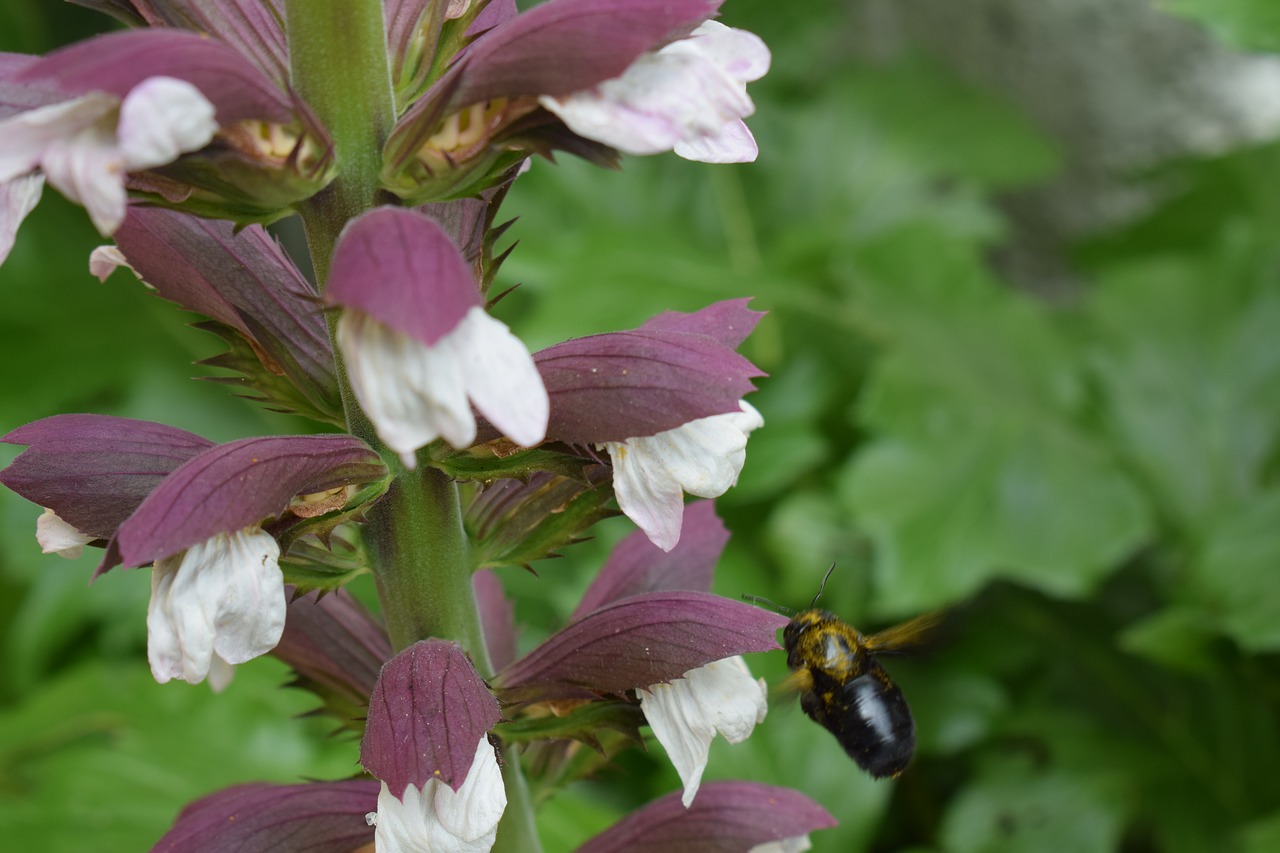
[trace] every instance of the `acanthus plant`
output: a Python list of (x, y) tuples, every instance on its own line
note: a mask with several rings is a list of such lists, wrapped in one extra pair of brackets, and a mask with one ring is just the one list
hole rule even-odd
[[(220, 445), (173, 427), (102, 415), (59, 414), (13, 430), (2, 440), (25, 447), (0, 480), (42, 508), (36, 539), (49, 554), (101, 546), (99, 571), (152, 567), (147, 651), (154, 677), (224, 685), (236, 666), (268, 652), (283, 658), (336, 717), (362, 733), (360, 776), (340, 781), (234, 787), (191, 804), (156, 850), (538, 850), (531, 785), (540, 797), (589, 772), (649, 726), (677, 766), (685, 791), (654, 802), (587, 843), (583, 850), (794, 850), (831, 817), (797, 793), (752, 783), (700, 783), (711, 737), (744, 738), (765, 712), (765, 692), (738, 655), (774, 649), (781, 616), (709, 593), (712, 570), (727, 535), (708, 502), (734, 485), (760, 415), (744, 400), (760, 371), (736, 351), (761, 317), (741, 299), (653, 317), (635, 329), (573, 339), (532, 354), (491, 312), (500, 202), (532, 156), (564, 151), (613, 167), (619, 154), (668, 151), (717, 163), (754, 159), (745, 84), (767, 70), (769, 54), (757, 37), (711, 22), (720, 0), (551, 0), (521, 15), (510, 0), (354, 0), (344, 3), (159, 0), (84, 0), (134, 27), (37, 57), (0, 54), (0, 261), (46, 181), (85, 206), (98, 230), (115, 239), (89, 262), (101, 278), (124, 266), (164, 298), (200, 315), (230, 349), (208, 363), (240, 374), (227, 380), (264, 405), (314, 419), (321, 434), (247, 438)], [(525, 566), (570, 544), (611, 510), (611, 500), (641, 529), (619, 545), (564, 629), (519, 658), (498, 568)], [(292, 214), (302, 218), (317, 284), (303, 275), (262, 226)], [(377, 620), (340, 588), (362, 572), (373, 573), (382, 607)]]

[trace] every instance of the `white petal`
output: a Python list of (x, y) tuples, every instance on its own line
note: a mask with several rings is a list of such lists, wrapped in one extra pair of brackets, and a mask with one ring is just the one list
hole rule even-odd
[(384, 782), (378, 801), (378, 810), (372, 821), (376, 826), (375, 843), (378, 853), (485, 853), (494, 845), (498, 824), (507, 804), (505, 788), (493, 749), (486, 737), (481, 736), (468, 776), (456, 793), (447, 785), (437, 780), (429, 780), (421, 790), (412, 785), (407, 786), (402, 799), (394, 798)]
[(198, 150), (208, 144), (218, 130), (214, 107), (195, 86), (183, 80), (160, 76), (146, 79), (132, 89), (122, 102), (116, 133), (126, 170), (139, 171), (170, 163), (183, 153)]
[(660, 458), (652, 456), (648, 444), (636, 444), (637, 438), (622, 442), (606, 442), (604, 446), (611, 458), (613, 473), (613, 487), (620, 510), (644, 532), (652, 542), (664, 551), (671, 551), (679, 541), (683, 515), (683, 493), (679, 483), (673, 478)]
[(278, 566), (279, 546), (271, 536), (253, 527), (228, 534), (219, 534), (172, 557), (157, 561), (152, 572), (152, 594), (148, 609), (148, 656), (154, 676), (161, 684), (175, 677), (195, 684), (209, 677), (215, 654), (229, 664), (239, 664), (270, 651), (278, 643), (284, 626), (286, 605), (282, 574)]
[(688, 45), (695, 46), (700, 53), (710, 59), (730, 76), (743, 83), (756, 80), (766, 75), (771, 63), (771, 53), (761, 38), (748, 31), (729, 27), (717, 21), (706, 21), (692, 32), (689, 39), (673, 42), (663, 50), (674, 51), (686, 49)]
[(233, 679), (234, 673), (234, 666), (215, 653), (213, 657), (207, 678), (207, 682), (211, 690), (215, 693), (221, 693), (230, 683)]
[(683, 98), (686, 90), (684, 66), (699, 64), (694, 60), (685, 59), (664, 63), (652, 54), (640, 58), (620, 77), (592, 88), (558, 98), (544, 97), (538, 99), (541, 105), (556, 115), (578, 135), (604, 143), (627, 153), (641, 155), (654, 154), (669, 150), (682, 138), (685, 115), (697, 112), (697, 105)]
[(122, 267), (136, 273), (120, 250), (115, 245), (104, 245), (96, 248), (91, 252), (89, 263), (89, 269), (92, 275), (98, 278), (100, 282), (104, 282), (115, 270)]
[(6, 260), (15, 242), (16, 233), (22, 222), (38, 203), (44, 184), (44, 177), (37, 172), (16, 177), (0, 184), (0, 265)]
[(744, 122), (739, 119), (724, 124), (716, 133), (677, 142), (672, 150), (680, 157), (693, 161), (709, 163), (743, 163), (756, 161), (758, 154), (758, 147), (753, 136)]
[(463, 372), (448, 348), (431, 347), (394, 330), (361, 312), (347, 309), (339, 320), (337, 335), (357, 398), (383, 441), (403, 457), (410, 468), (414, 451), (442, 436), (454, 447), (467, 447), (474, 440), (476, 425), (466, 394)]
[(652, 436), (631, 438), (622, 443), (605, 443), (613, 464), (614, 491), (621, 510), (660, 548), (669, 552), (679, 540), (682, 518), (682, 492), (706, 498), (718, 497), (734, 485), (745, 461), (745, 449), (749, 432), (764, 424), (759, 412), (744, 401), (740, 401), (740, 411), (698, 419)]
[(749, 853), (801, 853), (810, 849), (812, 846), (808, 834), (760, 844), (750, 849)]
[(46, 508), (43, 513), (37, 520), (36, 538), (44, 554), (55, 554), (70, 559), (74, 559), (80, 556), (85, 545), (93, 541), (95, 537), (84, 534), (62, 519), (51, 509)]
[(522, 446), (533, 446), (544, 440), (549, 414), (549, 398), (531, 355), (521, 340), (511, 333), (506, 325), (487, 314), (482, 307), (476, 306), (471, 309), (460, 325), (442, 341), (451, 348), (462, 367), (467, 393), (477, 409), (506, 436)]
[(123, 157), (109, 128), (99, 124), (87, 128), (72, 136), (52, 141), (45, 149), (41, 158), (41, 167), (48, 181), (71, 200), (84, 206), (98, 231), (104, 235), (111, 235), (124, 220), (127, 197), (123, 182), (125, 171)]
[(339, 320), (338, 337), (357, 397), (376, 428), (380, 438), (412, 467), (412, 453), (441, 436), (454, 448), (463, 449), (473, 444), (477, 428), (471, 402), (500, 430), (521, 445), (535, 445), (544, 439), (549, 411), (548, 397), (528, 349), (508, 329), (478, 306), (471, 309), (454, 329), (430, 346), (390, 328), (363, 313), (348, 309)]
[(637, 691), (642, 709), (656, 737), (666, 750), (684, 785), (683, 804), (688, 807), (696, 795), (706, 763), (711, 740), (717, 730), (731, 743), (740, 743), (767, 714), (767, 691), (764, 680), (753, 679), (742, 658), (736, 656), (716, 661), (688, 672), (681, 679)]
[(754, 430), (764, 426), (764, 420), (762, 414), (751, 404), (745, 400), (739, 400), (739, 411), (727, 415), (738, 428), (748, 435)]
[(45, 150), (56, 140), (72, 137), (103, 120), (118, 106), (118, 99), (102, 93), (91, 93), (85, 96), (16, 114), (0, 122), (0, 139), (5, 140), (0, 150), (0, 183), (31, 171), (39, 165)]
[(770, 62), (769, 50), (756, 35), (707, 21), (690, 36), (637, 59), (619, 76), (586, 90), (559, 97), (542, 96), (538, 103), (558, 116), (575, 133), (633, 154), (651, 154), (673, 149), (686, 158), (714, 162), (745, 162), (756, 159), (756, 145), (741, 121), (755, 109), (744, 84), (765, 74)]

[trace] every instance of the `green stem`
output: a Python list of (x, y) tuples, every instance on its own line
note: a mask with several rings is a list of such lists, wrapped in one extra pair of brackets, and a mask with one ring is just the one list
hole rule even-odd
[(461, 505), (456, 484), (433, 467), (399, 472), (386, 496), (370, 511), (366, 531), (389, 635), (395, 648), (403, 648), (425, 637), (442, 637), (456, 641), (466, 649), (482, 672), (490, 670), (471, 582), (472, 567), (469, 542), (462, 525)]
[[(354, 218), (391, 198), (379, 186), (384, 144), (394, 124), (395, 112), (381, 0), (286, 0), (292, 84), (330, 132), (339, 174), (327, 188), (299, 206), (318, 282), (323, 291), (341, 229)], [(335, 341), (334, 350), (348, 429), (382, 454), (395, 475), (387, 494), (369, 512), (364, 532), (392, 645), (399, 650), (429, 636), (458, 641), (484, 675), (492, 674), (472, 585), (472, 561), (457, 485), (440, 471), (427, 467), (409, 471), (381, 442), (357, 402)], [(540, 853), (532, 802), (516, 756), (510, 752), (504, 774), (508, 798), (494, 850), (503, 853)], [(332, 340), (337, 320), (331, 313), (329, 325)]]
[(381, 0), (286, 0), (292, 84), (331, 136), (339, 173), (331, 184), (300, 207), (319, 283), (323, 289), (337, 237), (345, 223), (385, 200), (380, 185), (383, 146), (396, 120)]

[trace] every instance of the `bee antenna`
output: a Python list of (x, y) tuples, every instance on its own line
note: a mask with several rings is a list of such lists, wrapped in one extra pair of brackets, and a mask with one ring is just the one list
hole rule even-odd
[(768, 606), (785, 615), (795, 616), (795, 611), (780, 605), (768, 599), (758, 596), (744, 594), (741, 599)]
[(836, 563), (833, 562), (826, 573), (820, 585), (819, 591), (815, 596), (810, 606), (811, 608), (815, 607), (825, 588), (827, 581), (836, 567)]

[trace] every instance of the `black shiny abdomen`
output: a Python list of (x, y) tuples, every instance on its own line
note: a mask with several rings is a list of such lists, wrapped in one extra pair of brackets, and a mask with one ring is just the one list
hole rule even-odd
[(851, 758), (862, 768), (875, 778), (896, 776), (906, 768), (915, 752), (915, 727), (909, 708), (902, 693), (878, 664), (873, 661), (863, 674), (840, 685), (816, 672), (814, 688), (801, 696), (802, 709), (816, 722), (832, 733)]

